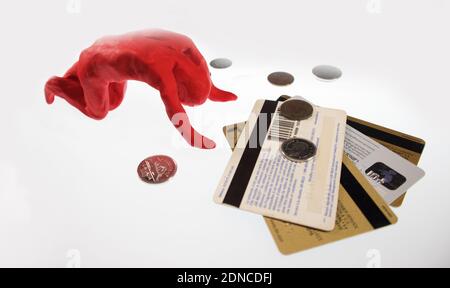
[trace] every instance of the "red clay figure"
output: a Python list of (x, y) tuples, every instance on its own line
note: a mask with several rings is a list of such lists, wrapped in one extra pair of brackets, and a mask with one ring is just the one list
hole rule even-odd
[(159, 90), (168, 115), (172, 122), (190, 145), (202, 148), (214, 148), (216, 143), (197, 132), (191, 125), (182, 105), (196, 106), (202, 104), (208, 99), (221, 102), (237, 99), (236, 95), (216, 88), (211, 81), (207, 64), (190, 38), (180, 34), (161, 30), (147, 30), (149, 31), (135, 32), (120, 36), (110, 36), (99, 40), (90, 47), (82, 52), (78, 60), (67, 72), (63, 77), (53, 77), (46, 83), (45, 90), (47, 104), (52, 104), (56, 95), (61, 97), (89, 117), (99, 120), (105, 118), (108, 113), (118, 107), (122, 102), (126, 88), (127, 80), (133, 80), (142, 81)]

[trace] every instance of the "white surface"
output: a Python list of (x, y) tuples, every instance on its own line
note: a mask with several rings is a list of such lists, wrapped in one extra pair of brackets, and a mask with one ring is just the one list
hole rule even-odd
[[(329, 1), (110, 1), (81, 0), (81, 8), (66, 9), (67, 1), (4, 1), (0, 10), (0, 26), (2, 39), (0, 74), (2, 93), (0, 109), (0, 266), (49, 266), (64, 267), (79, 258), (81, 267), (100, 266), (254, 266), (259, 267), (348, 266), (363, 267), (374, 262), (374, 255), (381, 266), (450, 266), (449, 202), (448, 174), (450, 158), (448, 133), (450, 42), (448, 36), (450, 4), (447, 0), (420, 1), (380, 0), (381, 5), (366, 5), (373, 0)], [(403, 207), (395, 210), (400, 223), (385, 229), (286, 257), (278, 252), (261, 217), (214, 204), (212, 195), (230, 154), (221, 130), (223, 125), (246, 119), (256, 98), (275, 98), (284, 93), (301, 95), (320, 105), (344, 109), (351, 115), (424, 138), (428, 143), (420, 165), (428, 175), (409, 192)], [(215, 140), (219, 147), (211, 152), (187, 147), (167, 120), (157, 91), (141, 83), (130, 83), (124, 103), (100, 122), (89, 119), (59, 98), (51, 107), (44, 102), (43, 85), (51, 75), (62, 75), (76, 59), (81, 50), (103, 35), (121, 33), (153, 27), (160, 27), (184, 33), (192, 37), (208, 61), (217, 57), (229, 57), (234, 65), (226, 70), (211, 70), (216, 86), (236, 92), (241, 98), (235, 103), (210, 103), (188, 111), (197, 129)], [(138, 163), (147, 156), (159, 153), (170, 154), (179, 164), (179, 173), (169, 183), (155, 187), (141, 183), (135, 174)], [(310, 70), (319, 63), (335, 65), (343, 70), (343, 77), (334, 83), (317, 82)], [(295, 75), (297, 81), (288, 88), (273, 87), (265, 80), (267, 73), (283, 69)]]

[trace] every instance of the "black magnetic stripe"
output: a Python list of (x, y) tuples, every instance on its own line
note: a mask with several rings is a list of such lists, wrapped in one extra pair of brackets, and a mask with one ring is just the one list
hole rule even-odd
[(349, 120), (347, 120), (347, 124), (359, 131), (367, 136), (401, 147), (420, 154), (423, 152), (425, 145), (422, 143), (418, 143), (414, 141), (397, 136), (365, 125), (360, 123)]
[[(261, 150), (261, 145), (265, 138), (272, 119), (272, 114), (276, 112), (277, 102), (266, 100), (264, 103), (259, 115), (255, 126), (238, 165), (225, 197), (223, 203), (237, 207), (240, 207), (243, 198), (257, 160)], [(268, 128), (260, 130), (260, 121), (263, 121), (261, 114), (266, 114), (267, 125), (261, 125)], [(257, 147), (250, 147), (250, 145), (254, 145), (255, 143)]]
[(357, 180), (351, 173), (344, 164), (342, 166), (340, 183), (344, 188), (355, 203), (362, 212), (374, 229), (383, 227), (391, 224), (389, 220), (382, 212)]

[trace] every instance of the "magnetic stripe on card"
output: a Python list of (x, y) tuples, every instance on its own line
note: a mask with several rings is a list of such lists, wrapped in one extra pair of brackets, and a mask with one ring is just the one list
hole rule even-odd
[(359, 131), (367, 136), (398, 146), (417, 153), (422, 153), (425, 145), (423, 143), (419, 143), (396, 135), (391, 134), (387, 132), (383, 131), (377, 129), (348, 119), (347, 122), (348, 125)]
[[(237, 167), (225, 197), (222, 203), (238, 207), (240, 207), (243, 198), (253, 171), (261, 150), (263, 142), (261, 143), (266, 136), (272, 119), (272, 114), (276, 112), (278, 102), (266, 100), (263, 105), (255, 125), (253, 129), (242, 156)], [(265, 120), (267, 121), (267, 125), (259, 125), (260, 122)], [(262, 117), (260, 116), (264, 113), (266, 116)], [(256, 144), (255, 148), (250, 146)], [(260, 129), (261, 126), (266, 129)]]
[(377, 205), (357, 180), (352, 174), (348, 168), (343, 164), (342, 166), (340, 183), (361, 211), (365, 216), (373, 228), (377, 229), (392, 224), (389, 220), (383, 213)]

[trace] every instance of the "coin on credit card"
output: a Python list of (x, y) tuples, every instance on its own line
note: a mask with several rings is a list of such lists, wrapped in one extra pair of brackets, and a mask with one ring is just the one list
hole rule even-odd
[(315, 156), (317, 152), (317, 148), (315, 144), (308, 140), (300, 138), (292, 138), (283, 142), (280, 149), (283, 156), (289, 160), (295, 162), (303, 162), (307, 161), (311, 159)]
[(280, 115), (291, 120), (299, 121), (308, 119), (309, 118), (313, 115), (314, 108), (311, 104), (303, 100), (297, 99), (290, 99), (285, 101), (284, 102), (280, 108)]
[(165, 182), (175, 175), (177, 170), (177, 166), (175, 162), (171, 157), (163, 155), (158, 155), (147, 158), (140, 163), (137, 170), (139, 176), (141, 180), (147, 183), (153, 184), (157, 184)]

